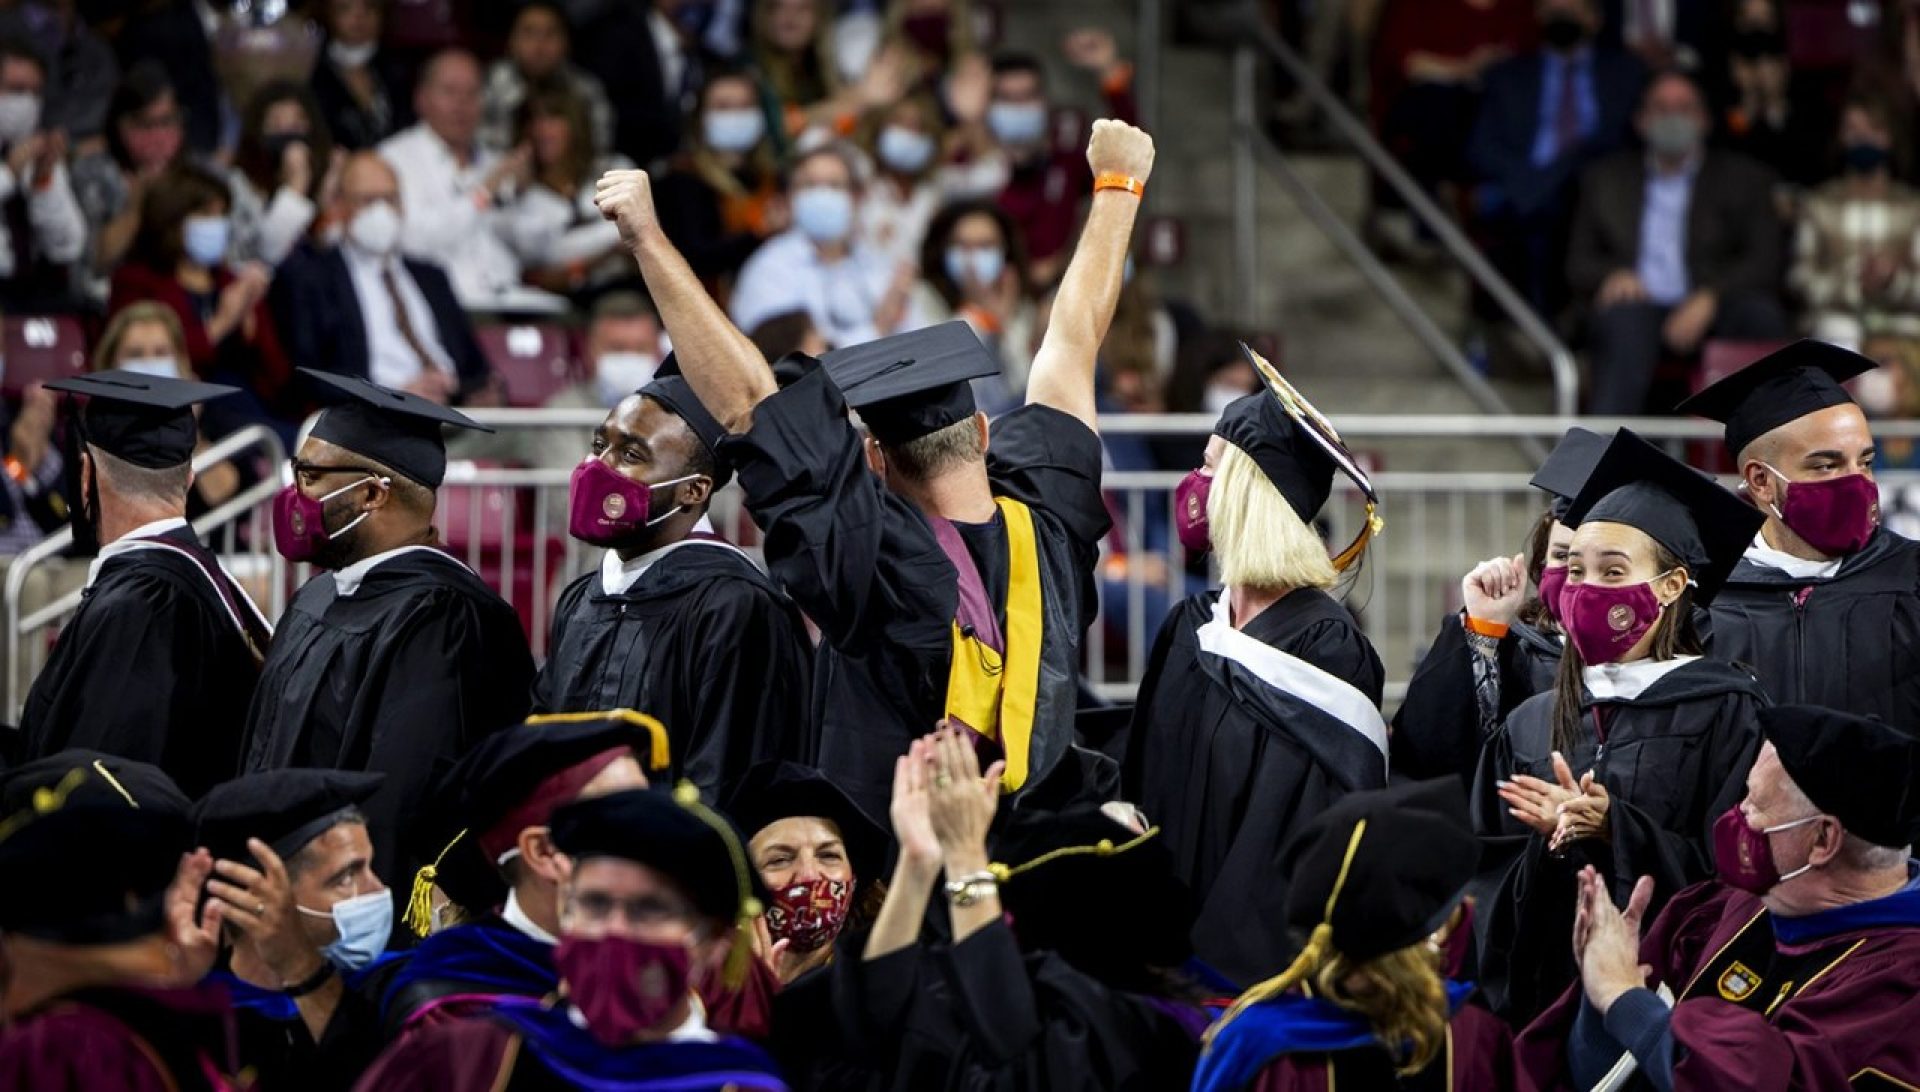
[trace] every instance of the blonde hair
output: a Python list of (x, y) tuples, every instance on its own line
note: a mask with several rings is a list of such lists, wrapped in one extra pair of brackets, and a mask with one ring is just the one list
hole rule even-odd
[(1319, 536), (1296, 513), (1251, 457), (1229, 442), (1218, 459), (1208, 497), (1207, 512), (1211, 545), (1219, 560), (1222, 582), (1229, 586), (1264, 588), (1330, 588), (1339, 577)]
[(180, 364), (183, 377), (192, 378), (192, 370), (188, 362), (183, 331), (177, 315), (169, 308), (156, 302), (144, 300), (129, 305), (112, 315), (97, 345), (89, 366), (90, 372), (108, 370), (115, 367), (114, 359), (128, 331), (134, 326), (147, 323), (159, 324), (166, 330)]
[(1336, 953), (1323, 964), (1314, 976), (1314, 987), (1325, 1000), (1367, 1018), (1378, 1041), (1392, 1056), (1402, 1077), (1417, 1073), (1430, 1064), (1445, 1048), (1449, 1019), (1449, 1005), (1439, 966), (1439, 955), (1424, 941), (1357, 964)]

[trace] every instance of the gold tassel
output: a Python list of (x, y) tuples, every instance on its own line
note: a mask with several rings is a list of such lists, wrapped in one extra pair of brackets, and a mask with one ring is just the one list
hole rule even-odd
[(1338, 572), (1344, 573), (1356, 563), (1373, 538), (1384, 532), (1384, 519), (1377, 514), (1377, 505), (1371, 502), (1366, 505), (1366, 518), (1361, 530), (1352, 543), (1331, 560), (1334, 569)]
[(726, 845), (737, 885), (738, 903), (734, 941), (723, 965), (722, 982), (729, 989), (738, 988), (745, 980), (752, 956), (755, 922), (765, 910), (752, 892), (753, 876), (744, 849), (730, 824), (702, 803), (698, 788), (691, 781), (681, 780), (672, 792), (675, 802), (713, 828)]
[(42, 786), (33, 792), (29, 806), (0, 821), (0, 841), (4, 841), (39, 817), (62, 808), (70, 794), (84, 784), (87, 778), (87, 768), (79, 767), (71, 770), (53, 787)]
[(438, 867), (452, 849), (468, 832), (462, 829), (443, 849), (433, 862), (417, 870), (411, 888), (406, 911), (403, 921), (416, 936), (423, 938), (429, 934), (432, 924), (432, 892), (438, 872)]
[(1010, 866), (997, 862), (990, 863), (987, 868), (994, 876), (997, 883), (1004, 883), (1013, 877), (1042, 866), (1052, 861), (1070, 856), (1091, 855), (1104, 857), (1126, 852), (1139, 846), (1160, 835), (1160, 827), (1154, 826), (1129, 841), (1117, 845), (1110, 839), (1102, 839), (1091, 845), (1061, 847), (1043, 854), (1017, 866)]

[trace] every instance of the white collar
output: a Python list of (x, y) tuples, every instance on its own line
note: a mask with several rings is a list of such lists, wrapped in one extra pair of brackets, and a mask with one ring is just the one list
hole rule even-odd
[[(601, 569), (601, 586), (604, 595), (622, 595), (631, 589), (651, 566), (667, 554), (681, 547), (694, 544), (731, 545), (708, 539), (687, 537), (643, 554), (629, 561), (622, 562), (616, 550), (609, 549), (604, 553)], [(689, 534), (715, 534), (714, 529), (709, 517), (704, 514)]]
[[(690, 994), (688, 1018), (666, 1035), (664, 1042), (715, 1042), (719, 1037), (708, 1027), (705, 1017), (704, 1006), (697, 994)], [(567, 1008), (568, 1019), (575, 1027), (584, 1030), (588, 1027), (586, 1019), (577, 1007), (569, 1004)]]
[(353, 596), (373, 569), (388, 561), (408, 553), (423, 551), (439, 556), (455, 564), (463, 564), (436, 547), (416, 544), (401, 547), (370, 556), (333, 573), (337, 593), (344, 598)]
[(510, 891), (501, 915), (503, 921), (527, 937), (548, 945), (558, 945), (558, 939), (535, 923), (526, 912), (517, 898), (517, 892)]
[(1634, 700), (1664, 676), (1689, 663), (1699, 660), (1699, 656), (1687, 655), (1665, 660), (1644, 659), (1627, 663), (1611, 663), (1584, 667), (1583, 682), (1595, 700)]
[(139, 540), (152, 538), (186, 526), (188, 521), (182, 517), (169, 517), (139, 526), (112, 542), (102, 545), (89, 567), (85, 586), (92, 586), (104, 562), (114, 556), (140, 548)]
[(1756, 533), (1754, 541), (1745, 552), (1745, 559), (1754, 564), (1778, 570), (1796, 579), (1829, 578), (1835, 575), (1846, 559), (1836, 558), (1822, 561), (1806, 559), (1772, 548), (1765, 541), (1762, 533)]

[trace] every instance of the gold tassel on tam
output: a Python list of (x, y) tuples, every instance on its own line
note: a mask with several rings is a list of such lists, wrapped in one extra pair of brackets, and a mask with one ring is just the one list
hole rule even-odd
[(427, 937), (432, 925), (432, 892), (437, 876), (438, 866), (468, 832), (463, 829), (446, 845), (432, 863), (419, 869), (413, 879), (405, 915), (403, 921), (417, 937)]
[(1385, 524), (1383, 518), (1376, 513), (1377, 505), (1371, 502), (1366, 505), (1366, 516), (1361, 530), (1351, 544), (1330, 560), (1335, 571), (1344, 573), (1354, 565), (1373, 539), (1383, 533)]
[(675, 802), (713, 828), (721, 837), (727, 848), (738, 888), (738, 908), (735, 921), (735, 937), (723, 967), (723, 984), (730, 988), (737, 988), (744, 982), (753, 954), (754, 924), (763, 912), (763, 906), (753, 894), (753, 874), (744, 849), (732, 825), (701, 802), (698, 788), (692, 782), (683, 780), (677, 784), (673, 792)]
[(989, 863), (988, 868), (998, 883), (1005, 883), (1013, 877), (1035, 869), (1055, 860), (1071, 856), (1090, 855), (1103, 857), (1112, 856), (1135, 848), (1160, 835), (1160, 828), (1155, 825), (1127, 842), (1116, 844), (1107, 838), (1090, 845), (1060, 847), (1040, 855), (1017, 866), (1011, 866), (998, 862)]

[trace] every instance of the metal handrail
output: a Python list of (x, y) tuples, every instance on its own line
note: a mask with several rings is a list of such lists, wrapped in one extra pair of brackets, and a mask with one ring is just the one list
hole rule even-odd
[[(8, 715), (17, 720), (25, 695), (17, 693), (21, 648), (26, 632), (38, 629), (78, 607), (85, 589), (77, 589), (21, 618), (21, 596), (32, 570), (66, 550), (72, 543), (72, 527), (62, 527), (15, 557), (8, 568), (4, 588), (8, 631), (7, 676), (4, 685)], [(286, 462), (285, 448), (277, 434), (263, 425), (251, 425), (230, 434), (195, 455), (192, 465), (196, 474), (217, 465), (250, 448), (260, 447), (275, 466)], [(203, 536), (246, 517), (281, 489), (278, 479), (268, 475), (193, 521), (194, 530)]]
[[(1438, 206), (1352, 112), (1250, 4), (1237, 4), (1224, 8), (1215, 27), (1235, 44), (1235, 127), (1244, 148), (1236, 148), (1236, 182), (1240, 181), (1240, 163), (1260, 155), (1281, 168), (1282, 180), (1296, 194), (1304, 185), (1286, 164), (1288, 158), (1264, 139), (1253, 122), (1252, 58), (1257, 50), (1278, 65), (1328, 120), (1335, 131), (1398, 196), (1451, 257), (1546, 358), (1553, 378), (1555, 411), (1566, 416), (1577, 411), (1579, 371), (1571, 351), (1469, 239), (1449, 215)], [(1403, 318), (1407, 318), (1395, 297), (1405, 295), (1390, 272), (1361, 244), (1366, 259), (1356, 258), (1347, 242), (1337, 235), (1333, 239)], [(1447, 352), (1439, 350), (1419, 328), (1414, 331), (1481, 403), (1492, 391), (1449, 340)], [(1256, 239), (1252, 229), (1251, 200), (1236, 197), (1236, 231), (1242, 277), (1250, 283)], [(1394, 290), (1381, 289), (1384, 281), (1394, 282)], [(1304, 210), (1320, 224), (1314, 209)], [(1346, 236), (1353, 234), (1340, 223)]]

